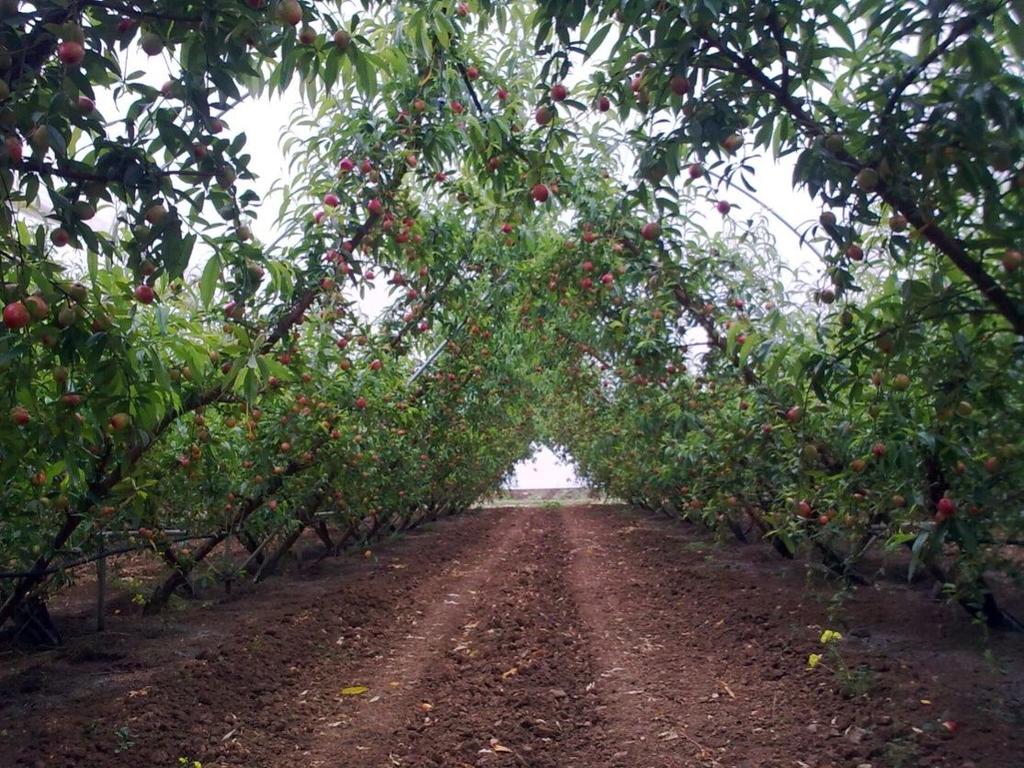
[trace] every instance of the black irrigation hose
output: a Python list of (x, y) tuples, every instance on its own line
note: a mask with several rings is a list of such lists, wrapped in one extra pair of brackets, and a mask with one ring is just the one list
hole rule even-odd
[[(51, 575), (62, 571), (71, 570), (110, 556), (146, 550), (147, 546), (135, 546), (129, 545), (103, 551), (102, 553), (97, 554), (59, 565), (53, 566), (42, 572), (36, 571), (15, 572), (5, 571), (0, 571), (0, 580), (8, 580), (21, 578), (34, 575)], [(180, 543), (197, 540), (207, 540), (215, 537), (211, 535), (200, 535), (172, 539), (172, 543)]]

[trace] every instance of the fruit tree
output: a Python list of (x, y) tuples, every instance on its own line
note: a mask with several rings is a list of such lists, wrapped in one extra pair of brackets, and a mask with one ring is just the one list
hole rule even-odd
[[(1024, 245), (1024, 83), (1016, 62), (1024, 49), (1019, 7), (993, 2), (930, 3), (614, 0), (324, 2), (298, 0), (0, 0), (0, 268), (3, 296), (0, 409), (0, 623), (29, 617), (115, 534), (160, 559), (166, 573), (151, 585), (146, 609), (155, 611), (232, 541), (249, 553), (240, 567), (261, 579), (307, 529), (332, 549), (467, 508), (494, 489), (537, 440), (564, 447), (592, 484), (626, 500), (772, 546), (783, 556), (818, 558), (841, 579), (867, 580), (859, 565), (870, 551), (909, 551), (910, 570), (940, 581), (954, 600), (993, 626), (1020, 626), (998, 603), (992, 584), (1018, 578), (1024, 479)], [(260, 201), (245, 128), (231, 118), (240, 102), (284, 93), (303, 101), (282, 144), (295, 172), (277, 184), (279, 206)], [(390, 297), (379, 317), (364, 317), (358, 299), (367, 290)], [(779, 213), (775, 200), (793, 192), (806, 210), (800, 219)], [(793, 185), (779, 190), (761, 181), (767, 168), (786, 168)]]

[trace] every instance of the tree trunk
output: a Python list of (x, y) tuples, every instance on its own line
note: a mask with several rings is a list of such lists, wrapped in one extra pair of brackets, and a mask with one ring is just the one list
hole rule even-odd
[(293, 532), (287, 535), (277, 548), (264, 562), (254, 576), (254, 583), (260, 583), (269, 575), (274, 572), (279, 562), (292, 548), (306, 528), (306, 525), (300, 523)]

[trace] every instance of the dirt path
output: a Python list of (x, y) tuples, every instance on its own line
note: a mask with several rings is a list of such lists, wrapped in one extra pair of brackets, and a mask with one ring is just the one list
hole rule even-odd
[[(826, 622), (827, 591), (809, 589), (800, 566), (781, 566), (756, 547), (716, 547), (690, 530), (621, 509), (583, 508), (495, 510), (443, 522), (382, 548), (367, 559), (353, 556), (323, 568), (315, 578), (285, 578), (252, 595), (175, 616), (160, 626), (129, 621), (104, 637), (104, 654), (85, 644), (19, 664), (16, 672), (0, 677), (0, 766), (175, 768), (182, 757), (203, 761), (204, 768), (529, 766), (533, 768), (646, 768), (790, 766), (794, 768), (997, 767), (1020, 766), (1024, 750), (1015, 738), (1024, 715), (1020, 641), (999, 639), (991, 648), (1006, 674), (991, 671), (953, 614), (905, 591), (882, 597), (890, 612), (872, 612), (880, 597), (849, 602), (844, 652), (848, 665), (865, 669), (855, 682), (805, 664)], [(901, 607), (945, 622), (941, 634), (899, 619)], [(856, 681), (871, 685), (867, 695), (843, 695)]]

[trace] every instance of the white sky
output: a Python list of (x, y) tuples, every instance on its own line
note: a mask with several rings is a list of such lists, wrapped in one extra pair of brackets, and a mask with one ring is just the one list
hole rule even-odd
[(549, 449), (545, 446), (540, 446), (532, 458), (516, 465), (515, 474), (506, 487), (513, 489), (533, 489), (574, 488), (581, 487), (585, 485), (576, 475), (573, 467), (563, 462)]

